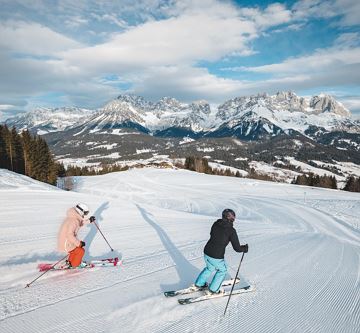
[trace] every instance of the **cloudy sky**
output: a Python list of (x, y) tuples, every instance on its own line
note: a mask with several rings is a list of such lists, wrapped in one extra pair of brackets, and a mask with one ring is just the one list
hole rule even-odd
[(350, 109), (356, 118), (360, 118), (360, 0), (333, 0), (325, 1), (311, 0), (275, 2), (269, 1), (167, 0), (119, 0), (115, 1), (85, 0), (0, 0), (0, 121), (13, 114), (41, 106), (56, 107), (61, 106), (100, 107), (121, 93), (134, 93), (154, 101), (164, 96), (171, 96), (185, 102), (202, 99), (217, 104), (233, 97), (264, 92), (271, 94), (281, 90), (291, 90), (302, 96), (308, 96), (325, 92), (333, 95)]

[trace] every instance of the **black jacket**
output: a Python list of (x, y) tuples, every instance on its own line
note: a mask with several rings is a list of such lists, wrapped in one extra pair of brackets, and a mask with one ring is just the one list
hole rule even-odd
[(234, 228), (232, 223), (221, 219), (219, 219), (212, 226), (210, 234), (211, 236), (204, 249), (204, 253), (209, 256), (213, 258), (220, 259), (224, 259), (225, 250), (226, 246), (231, 242), (233, 249), (237, 252), (243, 252), (243, 247), (240, 245), (236, 230)]

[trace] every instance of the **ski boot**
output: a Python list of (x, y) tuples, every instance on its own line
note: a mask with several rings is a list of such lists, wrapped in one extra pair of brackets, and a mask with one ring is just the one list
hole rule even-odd
[(196, 291), (200, 291), (204, 290), (208, 288), (208, 284), (206, 282), (205, 285), (200, 287), (201, 286), (198, 286), (194, 284), (192, 284), (189, 288), (189, 290), (194, 292)]
[(225, 293), (225, 290), (222, 288), (221, 288), (216, 292), (212, 291), (208, 288), (205, 292), (205, 295), (208, 296), (213, 296), (220, 295)]
[(87, 266), (88, 264), (84, 261), (82, 261), (78, 267), (81, 268), (83, 268)]

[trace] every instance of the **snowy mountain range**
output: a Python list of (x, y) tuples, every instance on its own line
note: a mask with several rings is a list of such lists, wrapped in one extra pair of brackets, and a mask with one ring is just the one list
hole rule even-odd
[(311, 127), (318, 127), (329, 131), (338, 130), (344, 130), (348, 132), (359, 132), (360, 127), (358, 122), (351, 120), (351, 113), (344, 106), (329, 95), (321, 94), (310, 98), (300, 97), (291, 92), (280, 92), (272, 96), (263, 94), (235, 98), (227, 101), (216, 108), (211, 108), (207, 101), (198, 101), (190, 104), (182, 103), (173, 98), (166, 97), (156, 102), (148, 101), (139, 96), (131, 95), (121, 95), (98, 110), (88, 110), (77, 108), (37, 109), (22, 116), (9, 119), (5, 122), (10, 126), (14, 125), (19, 129), (27, 128), (31, 130), (37, 130), (40, 135), (47, 132), (62, 131), (74, 127), (82, 126), (81, 131), (104, 132), (111, 133), (113, 129), (133, 127), (145, 133), (150, 133), (156, 136), (181, 136), (185, 134), (195, 137), (217, 137), (234, 136), (244, 139), (257, 139), (265, 135), (276, 135), (292, 129), (303, 133)]
[(72, 126), (78, 125), (86, 121), (89, 116), (96, 111), (75, 107), (71, 107), (49, 108), (39, 107), (25, 114), (8, 119), (6, 122), (9, 126), (15, 126), (19, 131), (28, 129), (40, 135), (51, 132), (62, 131)]
[(291, 180), (300, 172), (330, 173), (338, 178), (338, 182), (344, 182), (348, 175), (360, 173), (357, 167), (360, 163), (360, 122), (352, 119), (349, 111), (331, 96), (323, 94), (309, 98), (300, 97), (291, 92), (280, 92), (272, 96), (264, 94), (234, 98), (214, 108), (205, 101), (200, 101), (187, 104), (168, 97), (155, 102), (148, 101), (139, 96), (129, 95), (122, 95), (108, 103), (100, 110), (88, 110), (76, 108), (38, 109), (27, 114), (7, 121), (8, 126), (14, 125), (19, 129), (25, 128), (43, 135), (57, 159), (67, 164), (99, 167), (102, 163), (131, 165), (135, 161), (162, 161), (163, 156), (176, 159), (194, 156), (207, 158), (210, 163), (223, 164), (246, 173), (252, 168), (261, 172), (265, 169), (279, 175), (281, 179)]
[(356, 133), (360, 127), (356, 122), (352, 121), (350, 112), (332, 97), (327, 95), (314, 96), (309, 99), (299, 97), (291, 92), (280, 92), (272, 97), (266, 94), (237, 98), (227, 101), (214, 109), (205, 101), (200, 101), (189, 104), (181, 103), (173, 98), (164, 98), (155, 103), (149, 102), (138, 96), (122, 95), (107, 104), (83, 125), (84, 130), (90, 130), (94, 132), (105, 131), (111, 134), (111, 130), (123, 127), (135, 127), (146, 133), (151, 133), (156, 136), (175, 137), (181, 137), (185, 135), (196, 138), (201, 137), (218, 137), (235, 136), (242, 139), (257, 139), (267, 135), (276, 135), (291, 129), (303, 133), (311, 126), (320, 127), (330, 131), (338, 129)]

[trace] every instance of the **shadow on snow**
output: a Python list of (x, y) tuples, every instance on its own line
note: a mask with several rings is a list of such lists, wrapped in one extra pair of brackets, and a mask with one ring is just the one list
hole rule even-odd
[[(87, 249), (84, 256), (84, 260), (88, 261), (90, 260), (94, 260), (108, 258), (112, 258), (116, 256), (120, 258), (120, 260), (122, 256), (123, 255), (114, 249), (114, 251), (108, 250), (110, 251), (104, 253), (100, 256), (90, 256), (89, 251), (89, 249), (95, 237), (98, 232), (98, 230), (94, 224), (90, 224), (91, 229), (84, 239), (84, 241), (86, 244), (86, 249)], [(99, 228), (101, 229), (101, 223), (103, 219), (102, 215), (101, 214), (109, 207), (109, 203), (108, 201), (103, 203), (100, 207), (96, 209), (93, 214), (96, 218), (96, 222)], [(103, 237), (100, 233), (99, 237), (101, 237), (104, 243), (104, 248), (109, 249), (109, 246), (103, 238)], [(111, 243), (108, 239), (108, 241), (111, 246)], [(104, 235), (107, 239), (106, 235)]]
[(175, 264), (175, 268), (179, 277), (180, 282), (172, 284), (160, 284), (162, 291), (182, 288), (189, 285), (194, 282), (195, 279), (199, 272), (198, 268), (197, 268), (190, 263), (178, 249), (164, 230), (164, 229), (155, 222), (153, 215), (138, 205), (136, 205), (140, 212), (143, 218), (150, 226), (154, 228), (158, 235), (164, 247), (167, 251), (171, 257)]

